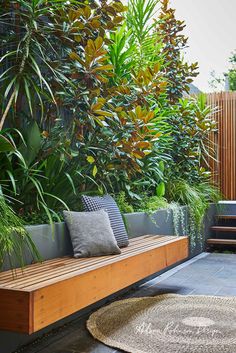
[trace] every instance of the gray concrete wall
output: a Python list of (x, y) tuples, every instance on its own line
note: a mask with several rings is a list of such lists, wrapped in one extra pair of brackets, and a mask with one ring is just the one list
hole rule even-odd
[[(137, 213), (125, 214), (124, 216), (126, 221), (128, 233), (130, 238), (139, 236), (147, 234), (173, 235), (175, 234), (173, 222), (173, 215), (171, 210), (162, 209), (150, 215), (142, 212)], [(186, 229), (187, 227), (187, 207), (181, 207), (182, 211), (184, 215), (184, 223)], [(179, 227), (178, 232), (181, 235), (185, 235), (185, 230), (181, 227)]]
[[(174, 235), (175, 233), (173, 222), (173, 214), (171, 210), (162, 209), (164, 210), (159, 210), (155, 213), (151, 215), (144, 213), (133, 213), (124, 215), (127, 226), (128, 233), (130, 238), (147, 234)], [(195, 235), (195, 244), (190, 245), (190, 258), (197, 255), (205, 250), (205, 246), (206, 240), (211, 236), (211, 232), (210, 227), (215, 224), (215, 215), (218, 211), (216, 205), (211, 204), (205, 216), (203, 224), (203, 230), (201, 239), (199, 239), (198, 235)], [(186, 232), (188, 228), (188, 224), (189, 218), (187, 207), (181, 207), (184, 217), (183, 222), (183, 226), (180, 224), (178, 228), (178, 235), (185, 235), (190, 236)]]
[[(54, 229), (49, 225), (39, 225), (27, 227), (35, 243), (44, 259), (50, 259), (67, 255), (72, 255), (72, 247), (68, 231), (64, 223), (56, 223)], [(160, 210), (151, 216), (144, 213), (134, 213), (124, 215), (126, 225), (128, 230), (129, 236), (131, 238), (147, 234), (173, 235), (174, 233), (172, 214), (170, 211), (164, 210)], [(29, 335), (0, 331), (0, 353), (12, 353), (19, 347), (32, 341), (55, 328), (68, 322), (81, 315), (81, 311), (48, 327), (32, 335)], [(204, 227), (204, 239), (197, 243), (197, 245), (194, 249), (190, 249), (190, 257), (193, 257), (203, 251), (205, 239), (209, 237), (209, 228), (214, 222), (214, 217), (216, 210), (214, 205), (212, 205), (209, 210), (205, 218)], [(188, 216), (186, 207), (183, 207), (184, 217), (185, 228), (188, 221)], [(189, 235), (184, 233), (184, 230), (180, 227), (178, 231), (182, 235)], [(32, 260), (28, 253), (27, 258), (27, 263), (31, 263)], [(88, 308), (82, 311), (82, 312), (94, 309), (95, 305), (90, 308)], [(9, 268), (7, 262), (4, 266), (5, 269)], [(102, 303), (106, 301), (105, 299)]]

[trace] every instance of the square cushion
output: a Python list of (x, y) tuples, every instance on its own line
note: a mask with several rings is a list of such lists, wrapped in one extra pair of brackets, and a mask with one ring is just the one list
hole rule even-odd
[(93, 211), (101, 209), (105, 209), (107, 211), (110, 221), (112, 230), (117, 241), (118, 246), (120, 247), (124, 247), (128, 246), (129, 242), (127, 233), (123, 220), (121, 213), (115, 201), (110, 195), (106, 195), (102, 197), (96, 196), (94, 197), (82, 195), (82, 201), (85, 211)]
[(120, 254), (121, 252), (118, 246), (112, 230), (107, 212), (104, 210), (99, 210), (94, 212), (81, 212), (63, 211), (65, 221), (68, 227), (71, 239), (74, 252), (74, 257), (78, 258), (108, 255), (115, 254)]

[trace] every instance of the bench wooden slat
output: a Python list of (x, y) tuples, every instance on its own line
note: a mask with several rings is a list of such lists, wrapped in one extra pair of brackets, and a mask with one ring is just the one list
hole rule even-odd
[(59, 281), (59, 280), (63, 280), (63, 281), (72, 277), (77, 276), (95, 269), (109, 265), (137, 255), (157, 248), (157, 244), (153, 244), (142, 248), (141, 250), (135, 251), (127, 254), (125, 253), (111, 257), (112, 258), (103, 259), (99, 262), (85, 266), (85, 265), (81, 268), (78, 264), (64, 272), (54, 273), (50, 278), (46, 277), (42, 278), (38, 278), (30, 283), (23, 283), (23, 285), (18, 288), (17, 286), (13, 288), (19, 289), (34, 290), (40, 288), (40, 287), (49, 285)]
[[(28, 283), (28, 279), (30, 278), (30, 282), (34, 282), (34, 279), (50, 278), (51, 273), (54, 278), (56, 273), (60, 274), (59, 275), (66, 271), (71, 270), (84, 268), (89, 269), (89, 266), (94, 265), (101, 263), (110, 259), (115, 260), (114, 254), (110, 256), (106, 256), (89, 258), (85, 259), (76, 259), (69, 257), (62, 258), (64, 260), (57, 263), (53, 263), (48, 264), (49, 260), (44, 262), (33, 269), (31, 269), (32, 265), (28, 266), (16, 276), (13, 282), (12, 277), (12, 272), (8, 271), (9, 273), (7, 277), (0, 275), (0, 288), (17, 288), (18, 284), (24, 283)], [(171, 236), (167, 237), (167, 236), (155, 238), (150, 238), (146, 239), (146, 241), (142, 239), (138, 242), (131, 240), (129, 247), (122, 249), (122, 254), (117, 256), (129, 255), (140, 250), (144, 251), (143, 250), (151, 246), (165, 242), (168, 240), (174, 240), (175, 237)], [(21, 287), (18, 288), (21, 289)]]
[(34, 264), (26, 267), (23, 273), (18, 269), (16, 278), (12, 278), (12, 271), (0, 273), (0, 329), (26, 333), (33, 333), (99, 300), (157, 272), (188, 257), (188, 238), (184, 237), (147, 235), (142, 237), (131, 239), (129, 247), (122, 249), (121, 255), (105, 256), (96, 258), (78, 259), (67, 257), (46, 261), (41, 264)]
[[(73, 259), (72, 258), (73, 262), (71, 262), (71, 258), (64, 259), (65, 267), (54, 268), (49, 271), (44, 271), (42, 267), (41, 275), (37, 274), (37, 276), (33, 276), (29, 279), (23, 276), (20, 280), (16, 279), (13, 281), (5, 283), (2, 285), (9, 289), (30, 289), (30, 290), (39, 288), (58, 281), (59, 280), (65, 280), (71, 277), (79, 275), (97, 268), (102, 267), (111, 263), (119, 262), (123, 259), (145, 252), (162, 245), (162, 243), (168, 244), (166, 243), (175, 241), (178, 238), (171, 236), (164, 240), (155, 242), (153, 239), (151, 243), (144, 244), (146, 243), (139, 244), (139, 247), (134, 247), (130, 246), (130, 251), (128, 252), (125, 250), (128, 248), (122, 249), (122, 254), (118, 255), (106, 256), (94, 258), (94, 261), (90, 261), (81, 265), (80, 259)], [(67, 261), (69, 261), (69, 266), (66, 266)]]
[[(14, 276), (18, 278), (27, 275), (25, 274), (30, 274), (32, 275), (37, 272), (41, 273), (42, 271), (42, 266), (44, 266), (43, 269), (46, 270), (52, 268), (52, 266), (60, 266), (60, 264), (65, 262), (65, 259), (69, 264), (68, 256), (65, 256), (61, 258), (52, 259), (45, 261), (42, 263), (36, 263), (25, 267), (23, 271), (23, 273), (21, 269), (16, 269), (14, 272)], [(140, 237), (134, 238), (130, 240), (130, 246), (126, 248), (122, 249), (122, 252), (126, 252), (130, 251), (133, 247), (133, 245), (136, 245), (142, 243), (146, 243), (153, 240), (154, 239), (162, 241), (163, 237), (166, 238), (166, 236), (159, 235), (157, 236), (150, 235), (146, 235)], [(0, 273), (0, 287), (5, 279), (13, 280), (12, 279), (12, 271), (6, 271), (2, 273)], [(104, 256), (100, 257), (95, 257), (90, 258), (80, 259), (79, 260), (81, 264), (83, 263), (87, 264), (87, 263), (96, 261), (99, 259), (103, 258), (107, 258), (107, 256)], [(75, 259), (74, 258), (70, 258), (71, 263), (73, 263)]]

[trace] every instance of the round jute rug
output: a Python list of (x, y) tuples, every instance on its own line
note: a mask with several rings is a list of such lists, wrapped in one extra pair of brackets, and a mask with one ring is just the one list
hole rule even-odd
[(87, 328), (94, 337), (105, 344), (132, 353), (236, 353), (236, 298), (232, 297), (188, 296), (167, 294), (154, 297), (133, 298), (115, 302), (103, 308), (92, 314), (87, 322)]

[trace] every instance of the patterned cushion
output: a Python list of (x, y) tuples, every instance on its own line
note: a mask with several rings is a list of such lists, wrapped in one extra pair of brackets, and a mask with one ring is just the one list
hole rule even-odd
[(106, 210), (109, 216), (110, 221), (112, 230), (117, 241), (118, 246), (121, 247), (125, 247), (129, 245), (128, 237), (122, 216), (118, 207), (115, 201), (110, 195), (106, 195), (102, 197), (96, 196), (97, 197), (92, 197), (83, 195), (82, 197), (82, 201), (84, 206), (85, 211), (94, 211), (102, 209)]

